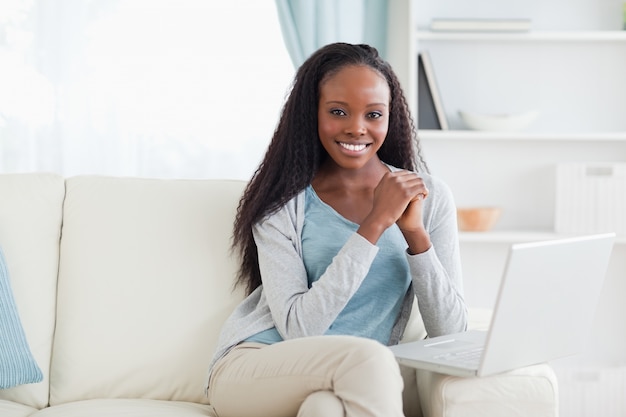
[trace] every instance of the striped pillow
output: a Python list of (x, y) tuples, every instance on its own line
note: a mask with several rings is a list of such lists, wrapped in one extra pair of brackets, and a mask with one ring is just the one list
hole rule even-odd
[(0, 390), (23, 384), (34, 383), (42, 381), (43, 375), (33, 357), (20, 321), (3, 253), (0, 248)]

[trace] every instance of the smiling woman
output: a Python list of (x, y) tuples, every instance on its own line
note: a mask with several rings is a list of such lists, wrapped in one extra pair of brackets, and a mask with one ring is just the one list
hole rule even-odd
[(0, 84), (0, 117), (6, 121), (0, 128), (0, 171), (54, 171), (65, 175), (92, 174), (203, 178), (249, 178), (269, 140), (293, 74), (293, 67), (283, 42), (274, 1), (241, 0), (222, 2), (209, 2), (201, 0), (112, 0), (36, 2), (25, 0), (13, 0), (0, 4), (0, 80), (12, 80)]
[(385, 346), (398, 343), (407, 326), (414, 297), (418, 297), (425, 328), (430, 336), (465, 329), (467, 318), (463, 299), (454, 201), (447, 185), (426, 171), (400, 82), (389, 64), (369, 45), (338, 42), (323, 46), (308, 57), (299, 68), (279, 122), (263, 160), (239, 202), (233, 233), (233, 247), (241, 257), (238, 281), (249, 293), (226, 320), (210, 366), (208, 385), (209, 400), (219, 415), (378, 416), (404, 416), (402, 394), (404, 383), (398, 365)]

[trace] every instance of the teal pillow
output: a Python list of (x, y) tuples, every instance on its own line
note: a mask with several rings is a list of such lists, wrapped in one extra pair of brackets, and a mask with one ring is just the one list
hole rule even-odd
[(19, 318), (3, 253), (0, 248), (0, 390), (23, 384), (42, 382), (43, 375), (32, 355), (22, 326)]

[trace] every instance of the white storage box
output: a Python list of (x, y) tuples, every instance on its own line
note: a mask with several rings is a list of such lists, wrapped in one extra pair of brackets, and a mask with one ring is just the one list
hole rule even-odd
[(584, 233), (615, 232), (621, 235), (626, 235), (626, 163), (563, 163), (557, 165), (556, 182), (555, 231), (565, 233)]

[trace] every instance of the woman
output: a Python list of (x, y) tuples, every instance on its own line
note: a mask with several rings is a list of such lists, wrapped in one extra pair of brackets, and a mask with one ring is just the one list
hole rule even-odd
[(404, 331), (415, 295), (429, 336), (436, 336), (466, 329), (466, 308), (463, 300), (454, 202), (448, 186), (428, 174), (415, 140), (413, 124), (399, 83), (390, 66), (370, 46), (339, 43), (320, 48), (300, 67), (268, 150), (241, 199), (234, 228), (234, 248), (240, 252), (242, 261), (238, 283), (246, 285), (248, 296), (225, 322), (210, 371), (208, 397), (219, 416), (402, 416), (402, 380), (397, 363), (385, 345), (397, 344)]

